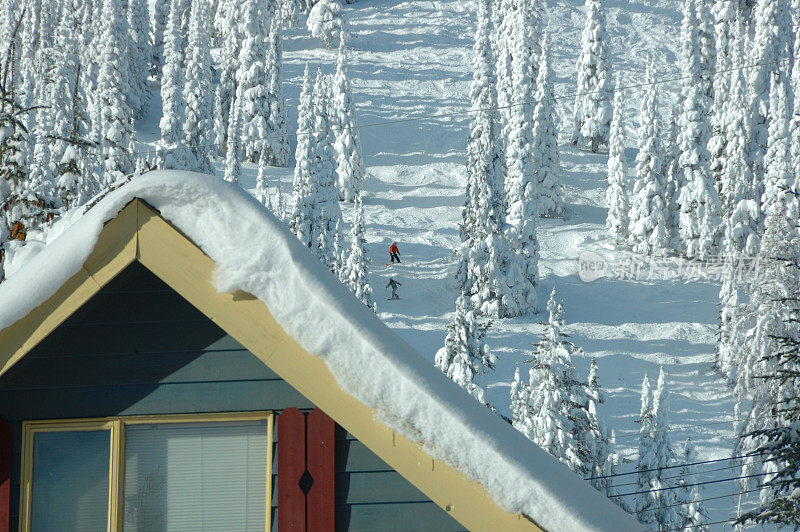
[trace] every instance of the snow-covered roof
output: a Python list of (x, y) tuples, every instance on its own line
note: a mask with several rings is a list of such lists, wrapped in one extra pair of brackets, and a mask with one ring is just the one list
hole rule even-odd
[(215, 286), (220, 293), (242, 290), (261, 300), (284, 330), (308, 352), (322, 358), (342, 389), (371, 409), (388, 426), (422, 445), (426, 452), (483, 486), (503, 510), (526, 515), (545, 530), (634, 530), (643, 528), (623, 511), (452, 382), (387, 327), (330, 274), (267, 209), (239, 187), (207, 175), (176, 171), (155, 171), (139, 177), (109, 193), (89, 210), (80, 207), (61, 218), (47, 234), (46, 241), (31, 241), (14, 257), (8, 279), (0, 285), (0, 331), (8, 328), (56, 293), (82, 266), (91, 253), (104, 226), (135, 198), (145, 200), (216, 263)]

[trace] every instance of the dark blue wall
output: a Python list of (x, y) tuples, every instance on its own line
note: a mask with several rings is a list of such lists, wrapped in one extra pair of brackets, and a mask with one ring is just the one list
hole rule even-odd
[[(307, 411), (315, 406), (140, 264), (135, 262), (0, 378), (0, 416), (12, 424), (15, 450), (12, 492), (12, 529), (18, 527), (21, 427), (22, 420), (98, 417), (125, 415), (271, 410), (278, 413), (291, 405)], [(351, 435), (337, 427), (336, 478), (337, 530), (464, 530), (460, 525)], [(273, 507), (277, 499), (273, 481)]]

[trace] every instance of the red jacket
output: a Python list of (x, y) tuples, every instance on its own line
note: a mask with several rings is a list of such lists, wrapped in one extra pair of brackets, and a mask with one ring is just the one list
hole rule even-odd
[(393, 243), (390, 247), (390, 253), (394, 254), (399, 253), (399, 250), (397, 246)]

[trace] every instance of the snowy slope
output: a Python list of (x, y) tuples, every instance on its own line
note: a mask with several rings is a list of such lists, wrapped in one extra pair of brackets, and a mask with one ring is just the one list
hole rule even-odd
[[(350, 33), (350, 69), (359, 115), (364, 154), (367, 169), (365, 210), (373, 279), (381, 318), (430, 361), (443, 342), (458, 287), (452, 277), (465, 181), (464, 155), (467, 133), (468, 88), (472, 73), (471, 49), (475, 24), (475, 4), (464, 0), (369, 1), (345, 7)], [(710, 282), (601, 280), (586, 284), (577, 277), (577, 258), (582, 251), (595, 250), (615, 261), (605, 228), (605, 156), (580, 152), (567, 145), (578, 48), (584, 18), (581, 0), (548, 1), (556, 90), (559, 100), (562, 167), (568, 211), (567, 220), (542, 220), (539, 231), (541, 252), (539, 300), (544, 302), (553, 285), (564, 302), (567, 330), (573, 342), (585, 349), (587, 359), (574, 361), (580, 375), (588, 371), (588, 355), (598, 357), (600, 380), (609, 398), (599, 413), (616, 432), (619, 448), (627, 458), (634, 458), (641, 382), (646, 373), (654, 382), (661, 364), (667, 369), (674, 442), (690, 437), (697, 447), (699, 460), (728, 457), (733, 446), (731, 392), (711, 370), (715, 340), (718, 284)], [(681, 3), (650, 0), (624, 1), (605, 1), (613, 68), (621, 73), (624, 86), (640, 83), (650, 53), (658, 62), (658, 80), (679, 77), (676, 62)], [(487, 339), (500, 361), (488, 383), (488, 399), (504, 413), (509, 414), (508, 394), (515, 367), (529, 358), (530, 343), (537, 340), (543, 315), (494, 322)], [(308, 61), (332, 68), (335, 56), (299, 32), (286, 40), (287, 105), (295, 107), (304, 63)], [(634, 167), (636, 121), (640, 96), (638, 88), (626, 92), (629, 167)], [(729, 517), (736, 503), (733, 497), (708, 502), (712, 522)], [(401, 301), (380, 301), (389, 276), (402, 281)], [(712, 469), (702, 480), (723, 479), (739, 475), (735, 469), (719, 470), (725, 463), (696, 468), (698, 473)], [(664, 115), (678, 89), (677, 81), (659, 86), (660, 107)], [(702, 498), (740, 491), (735, 482), (722, 482), (701, 491)], [(405, 263), (386, 267), (389, 243), (397, 239)], [(289, 191), (289, 173), (284, 173), (282, 190)], [(421, 117), (415, 121), (370, 125)], [(636, 478), (620, 477), (620, 485)], [(620, 492), (636, 491), (627, 485)]]

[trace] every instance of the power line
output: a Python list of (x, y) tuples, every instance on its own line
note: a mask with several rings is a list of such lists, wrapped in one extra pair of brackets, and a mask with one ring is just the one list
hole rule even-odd
[(676, 532), (688, 529), (701, 527), (718, 524), (734, 524), (736, 519), (727, 519), (729, 520), (724, 520), (705, 523), (694, 525), (689, 525), (683, 526), (679, 528), (668, 529), (662, 532)]
[[(688, 424), (671, 426), (665, 429), (661, 429), (654, 431), (650, 433), (671, 432), (677, 430), (682, 430), (690, 428), (694, 428), (718, 425), (743, 421), (747, 421), (751, 418), (750, 417), (732, 418), (727, 420), (696, 424)], [(626, 439), (631, 439), (640, 437), (640, 434), (636, 433), (637, 434), (626, 434), (615, 436), (615, 440)], [(782, 414), (770, 414), (772, 415), (760, 416), (760, 419), (772, 419), (782, 417)]]
[(703, 502), (728, 498), (750, 493), (761, 491), (761, 489), (752, 489), (750, 490), (740, 491), (724, 495), (705, 498), (703, 498), (691, 501), (679, 503), (675, 503), (667, 505), (640, 510), (639, 512), (647, 512), (654, 511), (682, 506), (686, 506), (687, 504)]
[[(663, 481), (677, 478), (681, 478), (687, 476), (693, 476), (704, 475), (709, 473), (728, 470), (734, 466), (724, 466), (726, 467), (717, 468), (699, 472), (695, 471), (685, 474), (668, 476), (666, 477), (659, 477), (659, 480)], [(619, 488), (624, 486), (635, 485), (639, 482), (625, 482), (627, 483), (618, 484), (611, 486), (615, 488)]]
[(726, 458), (716, 459), (673, 465), (656, 468), (636, 470), (630, 472), (590, 477), (585, 478), (585, 480), (591, 480), (616, 477), (637, 474), (641, 473), (665, 470), (691, 466), (735, 460), (765, 454), (762, 452), (754, 452), (743, 455), (735, 456)]
[(652, 493), (671, 490), (691, 487), (711, 484), (724, 482), (743, 479), (752, 478), (773, 474), (772, 472), (763, 472), (760, 473), (727, 478), (681, 485), (669, 486), (665, 487), (626, 493), (612, 496), (615, 498)]

